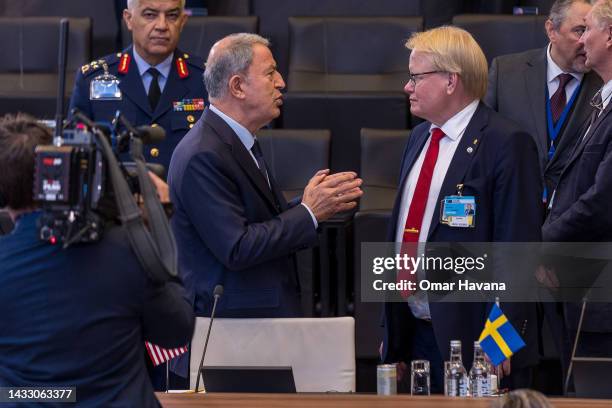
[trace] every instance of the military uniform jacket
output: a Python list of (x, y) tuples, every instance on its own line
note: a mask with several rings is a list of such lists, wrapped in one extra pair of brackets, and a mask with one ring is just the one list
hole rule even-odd
[[(166, 132), (166, 138), (162, 142), (145, 146), (145, 159), (149, 162), (159, 163), (168, 168), (172, 153), (177, 144), (198, 119), (203, 111), (207, 96), (203, 81), (204, 62), (200, 57), (188, 55), (176, 49), (169, 75), (155, 111), (152, 111), (137, 65), (134, 60), (132, 46), (121, 53), (113, 54), (85, 65), (78, 71), (70, 103), (70, 110), (76, 107), (95, 122), (110, 122), (118, 109), (135, 126), (145, 125), (162, 126)], [(108, 72), (119, 79), (122, 96), (122, 100), (90, 100), (90, 82), (103, 73), (104, 61), (108, 67)]]

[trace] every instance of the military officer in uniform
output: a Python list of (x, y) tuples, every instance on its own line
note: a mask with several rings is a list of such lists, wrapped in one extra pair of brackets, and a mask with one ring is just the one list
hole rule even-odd
[[(99, 122), (110, 122), (118, 109), (134, 125), (162, 126), (166, 132), (166, 139), (159, 143), (147, 145), (145, 149), (145, 160), (168, 167), (173, 150), (180, 140), (199, 118), (205, 108), (207, 96), (202, 78), (204, 63), (202, 58), (187, 54), (177, 49), (178, 40), (187, 17), (184, 11), (185, 0), (128, 0), (127, 7), (123, 12), (123, 18), (132, 35), (132, 45), (120, 53), (109, 55), (85, 65), (78, 71), (69, 109), (77, 108), (93, 120)], [(94, 85), (102, 79), (111, 78), (118, 81), (119, 95), (97, 95)]]

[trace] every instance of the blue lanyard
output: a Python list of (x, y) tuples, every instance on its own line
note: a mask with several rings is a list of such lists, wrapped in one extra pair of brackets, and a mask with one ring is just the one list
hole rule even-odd
[(578, 86), (573, 93), (569, 101), (566, 105), (556, 125), (553, 124), (552, 113), (548, 90), (548, 88), (546, 85), (546, 104), (547, 118), (548, 134), (550, 138), (551, 142), (550, 147), (548, 153), (548, 159), (551, 160), (556, 150), (554, 141), (555, 142), (571, 108), (581, 88), (582, 82), (580, 82)]

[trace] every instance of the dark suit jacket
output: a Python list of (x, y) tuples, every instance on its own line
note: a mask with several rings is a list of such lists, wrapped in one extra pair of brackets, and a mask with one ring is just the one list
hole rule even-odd
[[(122, 101), (90, 101), (90, 84), (93, 79), (104, 72), (100, 63), (85, 65), (78, 71), (70, 104), (70, 109), (77, 108), (94, 121), (103, 122), (110, 122), (114, 117), (116, 110), (120, 110), (134, 126), (157, 124), (166, 131), (166, 138), (160, 143), (146, 145), (144, 151), (146, 161), (161, 164), (168, 168), (171, 156), (175, 147), (201, 114), (202, 110), (182, 110), (173, 104), (177, 102), (188, 103), (194, 99), (207, 99), (207, 94), (203, 82), (203, 60), (199, 57), (186, 54), (176, 49), (170, 73), (155, 111), (152, 111), (133, 55), (132, 46), (122, 52), (131, 56), (127, 73), (118, 73), (122, 53), (112, 54), (101, 58), (107, 63), (109, 72), (120, 80), (120, 88), (122, 92)], [(183, 58), (189, 74), (182, 79), (178, 74), (175, 60), (179, 57)], [(152, 148), (159, 149), (159, 154), (156, 158), (150, 154)]]
[(167, 348), (183, 346), (191, 339), (195, 321), (191, 306), (183, 296), (182, 288), (176, 282), (154, 287), (132, 253), (124, 230), (115, 227), (107, 230), (99, 243), (73, 246), (66, 250), (39, 240), (37, 224), (40, 213), (31, 213), (20, 217), (12, 234), (0, 237), (0, 366), (0, 386), (26, 387), (33, 386), (75, 386), (78, 405), (93, 407), (159, 407), (144, 363), (144, 339)]
[[(447, 172), (439, 195), (429, 231), (428, 242), (524, 242), (539, 241), (542, 219), (540, 178), (532, 176), (538, 173), (537, 149), (530, 136), (515, 125), (481, 103), (471, 120), (459, 144)], [(470, 368), (473, 355), (473, 342), (478, 339), (487, 317), (488, 305), (484, 303), (438, 303), (430, 302), (432, 322), (438, 346), (444, 360), (449, 360), (449, 344), (451, 339), (462, 339), (464, 364)], [(414, 318), (406, 302), (385, 304), (385, 344), (383, 356), (385, 361), (410, 361), (410, 332)], [(516, 329), (520, 331), (528, 346), (513, 357), (513, 367), (532, 365), (537, 362), (537, 337), (534, 304), (506, 303), (501, 306)], [(476, 228), (453, 228), (439, 222), (440, 202), (445, 196), (456, 195), (456, 186), (459, 182), (464, 184), (463, 194), (476, 196)], [(410, 171), (429, 137), (430, 122), (424, 122), (413, 130), (403, 157), (398, 193), (392, 214), (388, 239), (394, 242), (403, 188)], [(472, 147), (472, 153), (468, 152), (467, 147)]]
[[(543, 227), (543, 240), (553, 242), (612, 242), (612, 216), (609, 211), (612, 198), (612, 131), (612, 104), (608, 104), (571, 156), (560, 178), (549, 214)], [(588, 305), (584, 330), (599, 332), (612, 332), (612, 304), (606, 303)], [(569, 307), (566, 311), (568, 328), (575, 328), (578, 314), (577, 308)]]
[(313, 221), (307, 209), (300, 204), (289, 208), (278, 190), (271, 191), (264, 177), (257, 167), (253, 159), (233, 130), (215, 113), (207, 109), (195, 126), (178, 145), (172, 158), (169, 174), (170, 193), (175, 209), (172, 224), (178, 247), (180, 273), (194, 303), (197, 315), (210, 316), (213, 290), (216, 284), (224, 284), (225, 291), (218, 307), (218, 316), (235, 317), (285, 317), (301, 315), (301, 310), (294, 254), (299, 249), (316, 243), (317, 236)]
[(520, 53), (497, 57), (492, 61), (489, 73), (488, 91), (484, 101), (490, 107), (515, 122), (533, 137), (539, 151), (540, 168), (544, 176), (549, 197), (552, 192), (577, 140), (579, 131), (588, 119), (590, 110), (589, 101), (601, 85), (601, 80), (595, 72), (585, 74), (579, 93), (559, 134), (555, 153), (550, 161), (548, 159), (549, 143), (546, 114), (546, 80), (547, 66), (546, 49), (535, 49)]

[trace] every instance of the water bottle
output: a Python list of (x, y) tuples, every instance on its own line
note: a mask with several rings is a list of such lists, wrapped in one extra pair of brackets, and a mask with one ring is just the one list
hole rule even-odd
[(461, 341), (459, 340), (451, 340), (450, 345), (450, 361), (445, 363), (445, 396), (455, 396), (464, 397), (468, 396), (468, 377), (467, 372), (462, 362)]
[(472, 368), (471, 368), (469, 373), (470, 385), (470, 394), (474, 397), (483, 397), (490, 396), (491, 390), (490, 382), (491, 380), (488, 365), (485, 360), (484, 353), (478, 341), (474, 342), (474, 356)]

